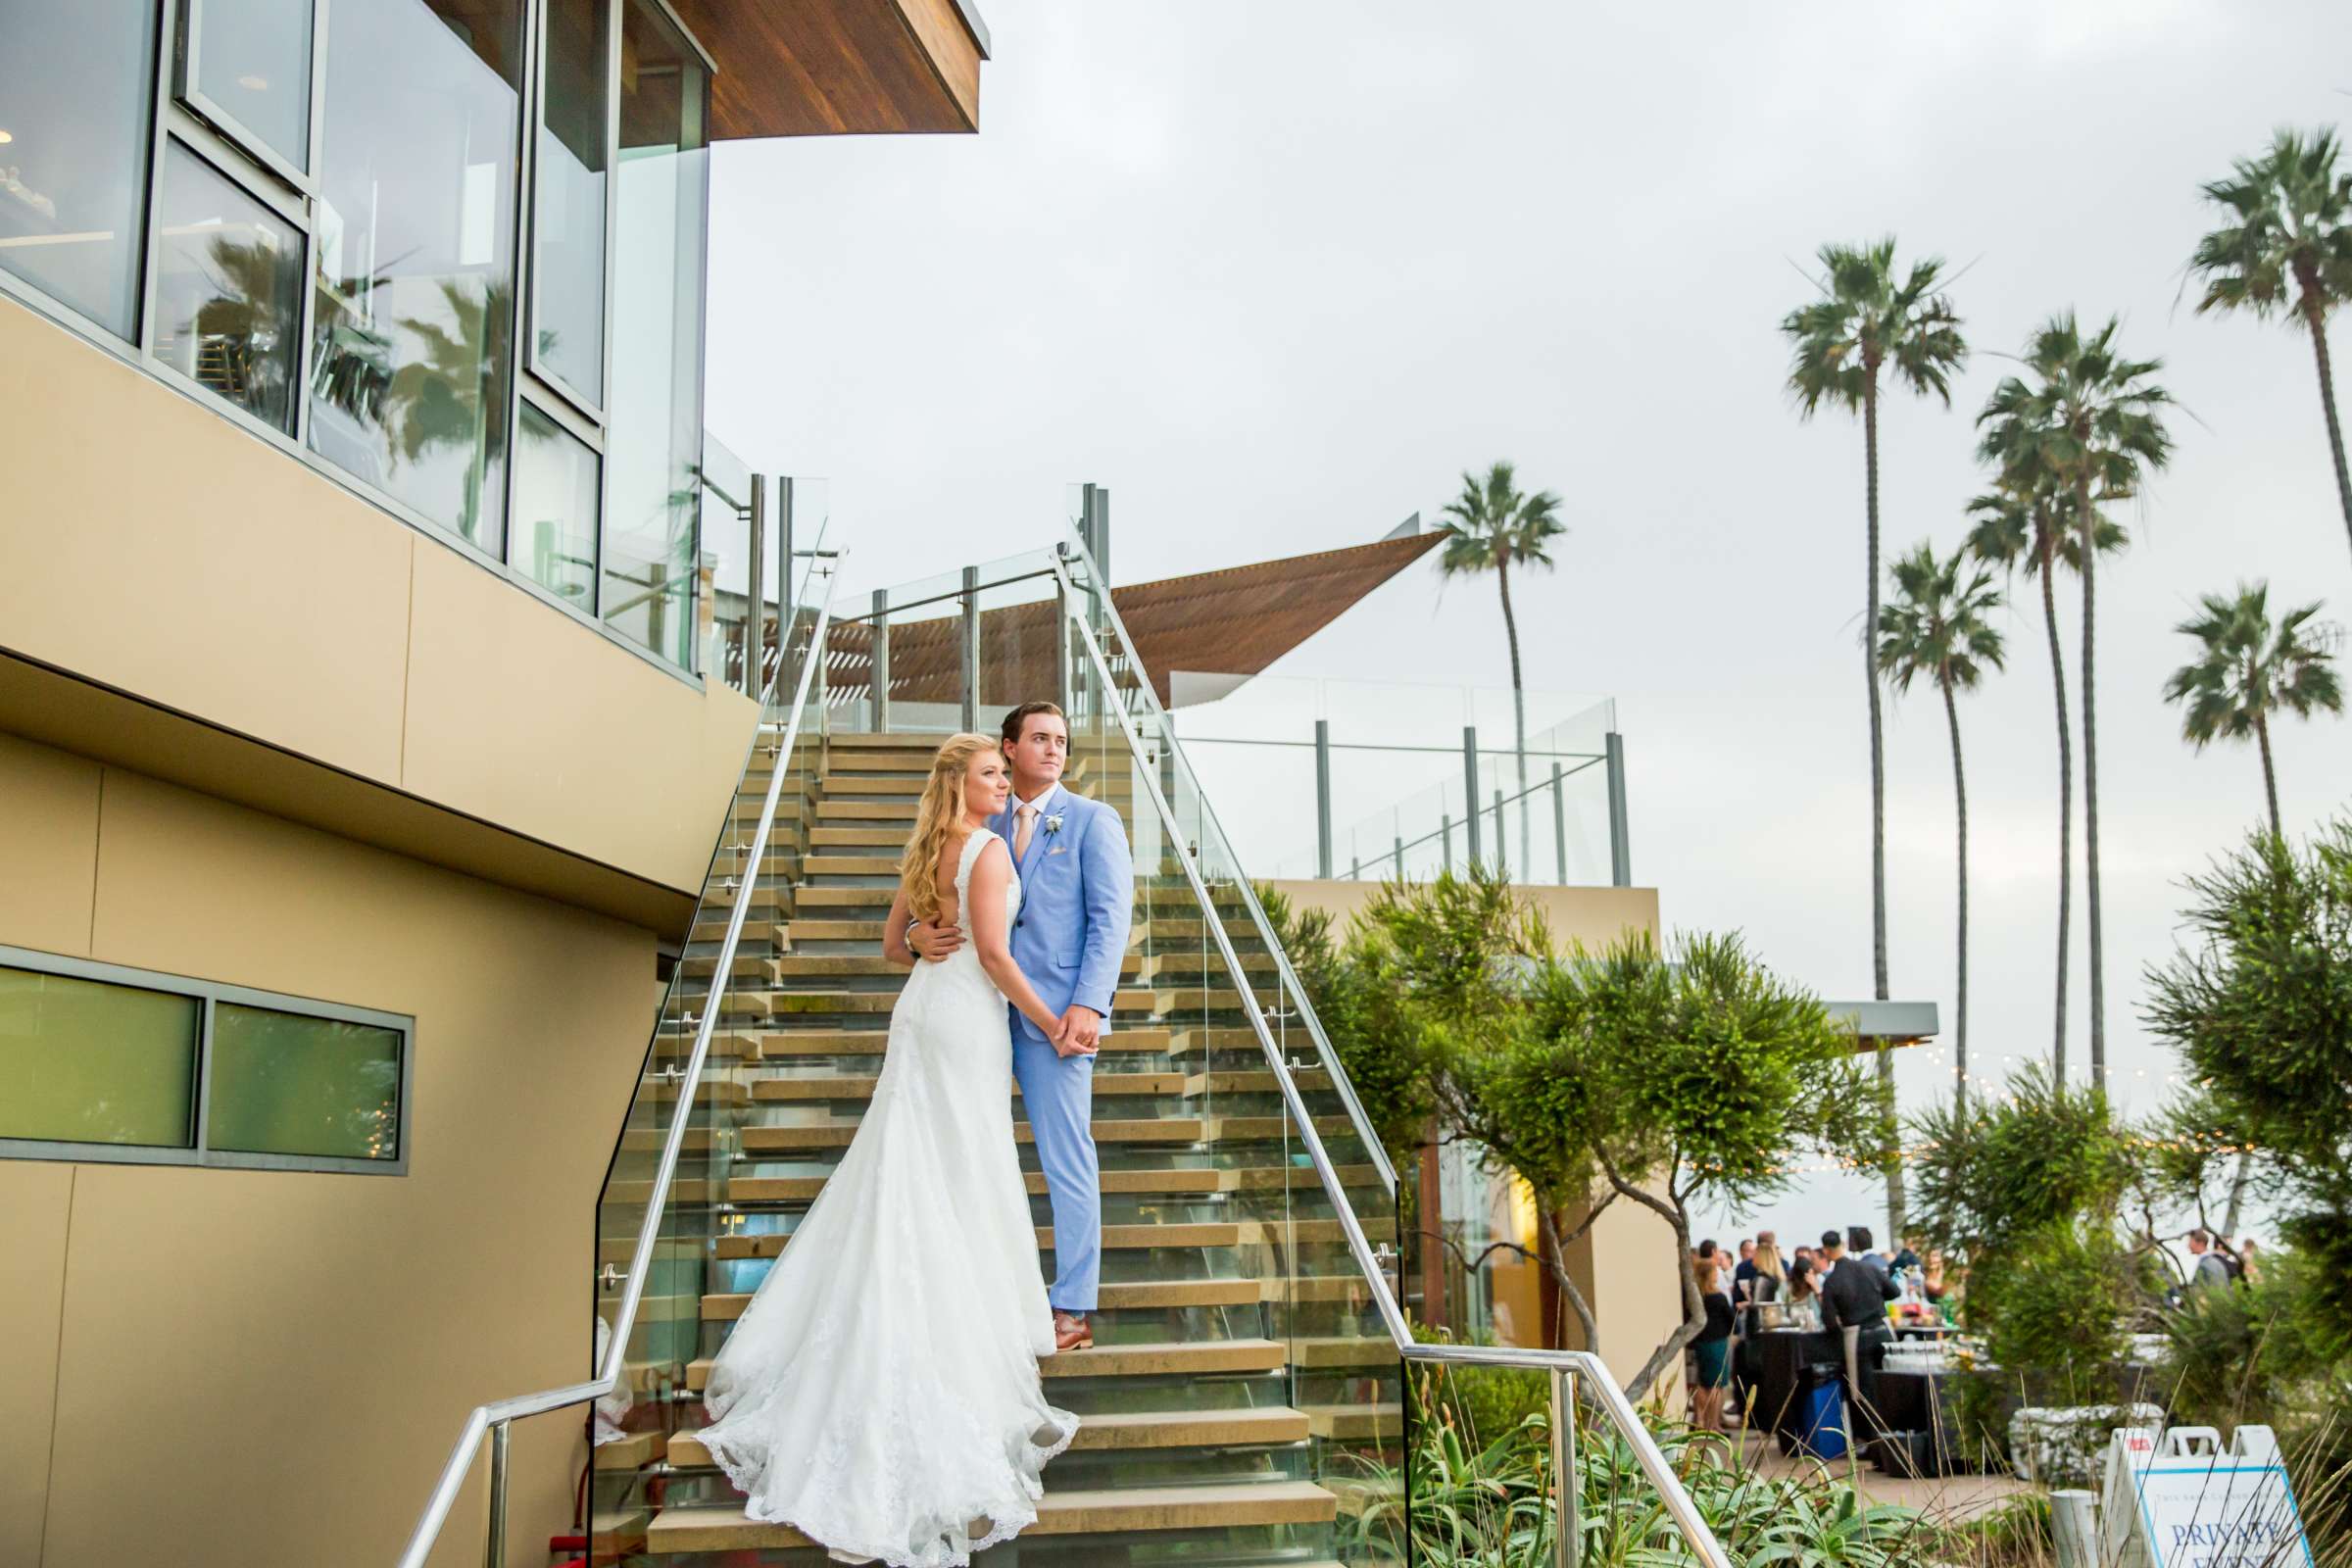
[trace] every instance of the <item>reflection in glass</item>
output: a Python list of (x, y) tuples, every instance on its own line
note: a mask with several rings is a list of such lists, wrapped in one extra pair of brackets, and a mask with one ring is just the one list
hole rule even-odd
[(521, 410), (521, 440), (517, 453), (514, 563), (537, 582), (582, 610), (592, 610), (599, 503), (599, 459), (595, 452), (526, 401)]
[(617, 164), (611, 437), (607, 448), (612, 470), (603, 563), (603, 613), (615, 630), (680, 667), (691, 667), (702, 408), (702, 359), (708, 152), (704, 125), (709, 80), (700, 59), (649, 0), (629, 0), (623, 11), (619, 154)]
[(155, 356), (222, 398), (289, 433), (293, 427), (295, 360), (300, 331), (302, 235), (275, 213), (248, 195), (187, 148), (173, 140), (167, 145), (158, 212)]
[(309, 155), (313, 0), (197, 0), (189, 19), (192, 65), (189, 85), (295, 171), (308, 172)]
[(0, 1138), (176, 1148), (192, 1147), (195, 1071), (201, 1004), (193, 998), (0, 966)]
[(309, 441), (334, 463), (492, 553), (501, 551), (512, 363), (519, 125), (520, 0), (336, 0), (328, 26)]
[(609, 30), (607, 0), (552, 0), (548, 8), (543, 114), (534, 177), (536, 262), (533, 326), (537, 363), (592, 401), (602, 398)]
[(0, 0), (0, 267), (126, 340), (135, 336), (144, 188), (151, 136), (157, 9), (152, 0), (80, 0), (70, 7), (47, 0)]
[(399, 1153), (400, 1034), (395, 1030), (225, 1003), (216, 1004), (207, 1146), (218, 1151), (393, 1160)]

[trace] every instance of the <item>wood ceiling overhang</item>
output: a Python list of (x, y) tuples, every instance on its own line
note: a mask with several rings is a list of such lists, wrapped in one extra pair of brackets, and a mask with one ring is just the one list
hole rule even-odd
[(987, 54), (986, 30), (967, 0), (670, 0), (675, 12), (715, 63), (710, 132), (713, 139), (861, 133), (969, 133), (978, 127), (980, 64)]
[[(1256, 675), (1438, 544), (1444, 535), (1432, 531), (1359, 546), (1114, 588), (1112, 598), (1161, 705), (1173, 707), (1169, 675), (1175, 672), (1235, 676)], [(1054, 603), (1042, 599), (982, 610), (980, 620), (980, 684), (984, 713), (1057, 690)], [(950, 604), (926, 608), (888, 628), (889, 687), (894, 702), (952, 704), (961, 701), (961, 619)], [(867, 696), (873, 673), (871, 623), (837, 620), (828, 637), (827, 683), (833, 702), (853, 702)]]

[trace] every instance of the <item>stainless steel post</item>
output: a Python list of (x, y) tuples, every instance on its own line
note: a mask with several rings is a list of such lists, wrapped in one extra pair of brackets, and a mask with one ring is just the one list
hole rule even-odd
[(1494, 864), (1498, 873), (1507, 876), (1508, 871), (1507, 860), (1504, 804), (1502, 791), (1497, 787), (1492, 793), (1494, 823)]
[(1478, 802), (1478, 756), (1477, 733), (1475, 726), (1465, 726), (1463, 733), (1465, 803), (1465, 819), (1467, 830), (1467, 863), (1474, 869), (1481, 860), (1480, 808)]
[(870, 629), (870, 704), (875, 733), (887, 732), (890, 727), (890, 657), (888, 620), (889, 595), (887, 588), (873, 591)]
[(743, 684), (740, 690), (758, 699), (764, 691), (765, 609), (765, 568), (764, 550), (766, 510), (764, 476), (751, 474), (748, 517), (750, 554)]
[(1556, 1366), (1551, 1370), (1551, 1457), (1557, 1521), (1555, 1543), (1555, 1568), (1575, 1568), (1581, 1554), (1581, 1486), (1576, 1459), (1576, 1386), (1573, 1372)]
[(1623, 743), (1621, 734), (1612, 730), (1605, 737), (1607, 785), (1612, 871), (1612, 886), (1632, 886), (1628, 837), (1627, 799)]
[(980, 614), (978, 597), (978, 566), (965, 566), (962, 571), (962, 622), (961, 652), (962, 695), (961, 727), (965, 732), (976, 732), (979, 727), (979, 671)]
[(1449, 872), (1452, 868), (1451, 844), (1451, 834), (1452, 820), (1449, 813), (1441, 813), (1441, 847), (1443, 868)]
[(511, 1422), (501, 1420), (490, 1428), (491, 1446), (488, 1530), (485, 1547), (485, 1568), (504, 1568), (506, 1557), (510, 1442)]
[(1328, 720), (1316, 719), (1314, 728), (1317, 814), (1317, 877), (1327, 880), (1332, 879), (1334, 867), (1331, 776), (1330, 729)]
[[(1074, 713), (1074, 648), (1071, 640), (1069, 607), (1069, 590), (1058, 576), (1055, 585), (1055, 637), (1056, 678), (1055, 701), (1064, 711), (1066, 723), (1075, 726), (1077, 719)], [(1102, 716), (1098, 713), (1095, 718), (1098, 727)]]
[(1564, 774), (1561, 764), (1555, 760), (1552, 765), (1551, 773), (1557, 876), (1558, 885), (1565, 886), (1569, 883), (1568, 858), (1566, 841), (1566, 816), (1564, 801)]
[(1404, 842), (1400, 835), (1394, 839), (1394, 859), (1396, 875), (1399, 881), (1403, 880), (1405, 871), (1404, 858)]

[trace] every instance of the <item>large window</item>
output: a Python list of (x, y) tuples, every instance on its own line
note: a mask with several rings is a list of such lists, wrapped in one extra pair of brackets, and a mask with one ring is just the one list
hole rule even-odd
[(405, 1017), (0, 947), (0, 1157), (59, 1158), (396, 1173), (405, 1172), (407, 1083), (413, 1057), (413, 1024)]
[(492, 554), (503, 552), (515, 268), (523, 0), (335, 0), (328, 28), (310, 395), (310, 445), (336, 464)]
[(0, 290), (39, 308), (411, 521), (466, 541), (495, 569), (626, 646), (695, 674), (710, 62), (661, 0), (0, 0)]
[(303, 235), (284, 218), (250, 195), (175, 139), (166, 149), (159, 195), (154, 349), (157, 358), (217, 394), (285, 432), (294, 428), (294, 386), (300, 345)]
[(708, 192), (707, 110), (709, 78), (703, 60), (651, 0), (624, 0), (616, 194), (612, 411), (603, 568), (603, 613), (613, 630), (668, 661), (691, 667), (697, 562), (695, 528), (699, 498), (705, 232)]
[(0, 0), (0, 267), (95, 324), (127, 341), (136, 335), (143, 222), (157, 68), (155, 0)]

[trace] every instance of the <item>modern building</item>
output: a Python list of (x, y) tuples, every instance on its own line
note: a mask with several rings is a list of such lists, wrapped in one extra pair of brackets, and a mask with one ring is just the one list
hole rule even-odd
[[(595, 1204), (655, 1013), (752, 740), (793, 549), (783, 487), (719, 488), (704, 440), (705, 239), (711, 145), (744, 136), (974, 130), (987, 31), (959, 0), (0, 0), (0, 1249), (1, 1562), (38, 1567), (388, 1561), (407, 1538), (466, 1411), (483, 1399), (577, 1380), (590, 1354)], [(516, 1431), (509, 1483), (514, 1561), (541, 1562), (551, 1525), (573, 1517), (584, 1423), (549, 1420)], [(478, 1512), (434, 1560), (479, 1554)]]

